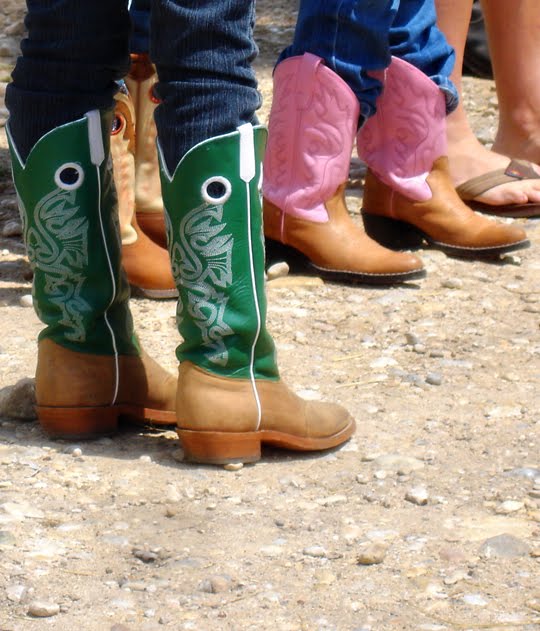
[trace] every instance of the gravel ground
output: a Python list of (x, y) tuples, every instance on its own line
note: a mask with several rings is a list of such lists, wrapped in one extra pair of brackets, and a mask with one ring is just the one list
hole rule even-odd
[[(260, 464), (230, 468), (185, 465), (175, 433), (126, 429), (114, 438), (79, 444), (48, 440), (32, 417), (32, 378), (35, 367), (35, 338), (41, 327), (29, 303), (30, 282), (7, 165), (5, 134), (0, 135), (0, 476), (0, 631), (22, 631), (39, 629), (108, 631), (199, 630), (447, 630), (451, 629), (540, 630), (540, 393), (540, 220), (520, 220), (533, 243), (530, 249), (492, 263), (461, 261), (430, 250), (422, 253), (429, 276), (416, 285), (377, 289), (323, 283), (319, 278), (289, 275), (268, 282), (269, 326), (277, 342), (282, 376), (304, 397), (342, 402), (358, 420), (357, 436), (341, 449), (316, 457), (266, 450)], [(145, 347), (169, 369), (176, 370), (174, 304), (135, 299), (132, 306), (138, 331)], [(265, 102), (260, 118), (266, 119), (271, 91), (271, 67), (277, 51), (290, 35), (293, 18), (286, 2), (259, 1), (261, 54), (257, 67)], [(493, 137), (498, 109), (491, 81), (466, 80), (466, 104), (477, 132), (487, 144)], [(357, 213), (362, 192), (354, 185), (347, 191), (352, 210)]]

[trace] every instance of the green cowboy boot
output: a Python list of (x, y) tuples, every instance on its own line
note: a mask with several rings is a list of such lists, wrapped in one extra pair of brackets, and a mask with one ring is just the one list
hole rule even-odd
[(132, 321), (128, 306), (129, 288), (121, 268), (116, 193), (114, 188), (109, 148), (112, 113), (94, 110), (79, 120), (61, 126), (44, 135), (35, 145), (24, 164), (8, 131), (14, 181), (18, 195), (28, 256), (34, 271), (33, 294), (37, 315), (46, 326), (39, 336), (36, 378), (37, 416), (45, 431), (53, 437), (88, 438), (114, 433), (121, 415), (137, 421), (164, 424), (174, 423), (175, 380), (140, 349), (134, 334)]
[(355, 423), (346, 410), (338, 405), (305, 401), (291, 392), (279, 377), (273, 340), (266, 328), (266, 309), (264, 279), (264, 253), (260, 191), (262, 174), (261, 165), (266, 139), (266, 129), (245, 124), (232, 133), (207, 140), (194, 147), (182, 158), (172, 178), (160, 155), (162, 188), (166, 212), (169, 250), (179, 295), (177, 314), (179, 331), (184, 340), (177, 350), (180, 377), (177, 393), (177, 430), (188, 460), (205, 463), (255, 462), (261, 457), (261, 442), (293, 450), (321, 450), (339, 445), (353, 435)]

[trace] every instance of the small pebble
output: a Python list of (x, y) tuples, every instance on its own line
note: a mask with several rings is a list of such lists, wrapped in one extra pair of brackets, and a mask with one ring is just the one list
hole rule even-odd
[(36, 600), (31, 602), (28, 609), (28, 615), (36, 617), (51, 617), (60, 614), (60, 607), (58, 604), (47, 601), (40, 600)]
[(441, 287), (445, 288), (454, 289), (459, 289), (463, 287), (463, 281), (459, 278), (450, 278), (446, 279), (443, 279), (441, 283)]
[(287, 276), (289, 273), (289, 265), (284, 261), (282, 262), (278, 262), (273, 264), (268, 267), (266, 274), (269, 281)]
[(427, 504), (429, 496), (427, 490), (423, 487), (413, 487), (405, 494), (405, 499), (410, 502), (417, 505), (422, 506)]
[(244, 465), (244, 464), (240, 462), (238, 463), (231, 463), (225, 464), (223, 468), (228, 471), (238, 471), (242, 469)]
[(406, 342), (407, 344), (414, 347), (415, 346), (421, 344), (421, 341), (419, 337), (415, 333), (410, 332), (406, 333), (405, 332), (405, 336)]
[(496, 512), (499, 514), (510, 514), (516, 512), (520, 510), (524, 507), (524, 503), (520, 501), (508, 500), (503, 502), (497, 507)]
[(425, 380), (428, 384), (437, 386), (442, 384), (443, 380), (441, 373), (431, 372), (426, 375), (426, 376)]
[(485, 606), (488, 604), (488, 600), (479, 594), (466, 594), (462, 596), (462, 601), (468, 605), (477, 606)]
[(358, 553), (356, 559), (358, 565), (370, 565), (379, 564), (383, 562), (386, 556), (389, 547), (380, 543), (374, 543), (367, 546)]
[(231, 578), (226, 576), (216, 575), (202, 581), (199, 587), (200, 591), (207, 593), (221, 593), (225, 592), (229, 590), (232, 584)]
[(2, 237), (7, 237), (22, 236), (22, 226), (20, 222), (15, 220), (7, 221), (2, 230)]
[(503, 534), (487, 539), (479, 550), (482, 557), (487, 559), (492, 558), (509, 558), (521, 556), (528, 556), (530, 552), (530, 546), (522, 540), (510, 534)]
[(33, 298), (31, 294), (26, 294), (22, 296), (21, 297), (19, 301), (20, 306), (25, 308), (32, 307), (33, 305)]
[(321, 546), (314, 545), (316, 546), (311, 546), (303, 549), (303, 553), (304, 555), (317, 558), (326, 558), (327, 554), (326, 550)]

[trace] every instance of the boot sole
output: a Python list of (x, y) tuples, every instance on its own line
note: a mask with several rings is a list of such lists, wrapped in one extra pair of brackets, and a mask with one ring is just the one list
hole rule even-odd
[(328, 437), (318, 438), (301, 437), (277, 431), (265, 430), (250, 432), (224, 432), (196, 431), (179, 428), (177, 432), (183, 447), (186, 460), (197, 463), (220, 465), (234, 463), (252, 463), (261, 460), (261, 446), (264, 444), (288, 450), (305, 452), (326, 450), (339, 446), (350, 438), (355, 431), (356, 427), (355, 421), (351, 419), (348, 425), (339, 432)]
[(425, 278), (427, 274), (425, 268), (405, 272), (389, 273), (373, 273), (331, 269), (318, 266), (297, 249), (283, 244), (274, 240), (267, 238), (266, 243), (267, 254), (266, 259), (266, 267), (281, 261), (287, 261), (292, 272), (314, 274), (327, 281), (350, 284), (383, 285), (399, 284), (418, 279)]
[(112, 435), (117, 432), (121, 419), (137, 425), (160, 427), (171, 427), (177, 424), (175, 411), (159, 410), (132, 405), (117, 405), (119, 406), (95, 407), (57, 407), (37, 406), (36, 409), (39, 423), (50, 438), (57, 439), (67, 439), (88, 440)]
[(362, 210), (362, 216), (365, 230), (368, 235), (385, 247), (396, 250), (407, 250), (423, 248), (427, 245), (439, 250), (452, 257), (470, 259), (484, 258), (482, 259), (496, 258), (503, 254), (530, 247), (530, 241), (526, 239), (517, 242), (495, 246), (475, 247), (458, 246), (449, 244), (432, 239), (429, 235), (411, 224), (403, 221), (371, 214)]
[(150, 289), (139, 287), (140, 286), (131, 285), (131, 296), (155, 300), (163, 300), (174, 299), (178, 298), (178, 292), (176, 288), (168, 289)]

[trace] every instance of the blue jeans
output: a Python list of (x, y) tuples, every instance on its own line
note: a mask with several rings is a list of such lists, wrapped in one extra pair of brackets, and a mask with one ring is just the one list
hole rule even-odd
[(382, 70), (389, 65), (391, 56), (399, 57), (420, 69), (438, 85), (444, 93), (448, 112), (452, 111), (458, 104), (458, 93), (449, 78), (454, 65), (455, 54), (436, 25), (436, 16), (434, 0), (301, 0), (293, 43), (283, 51), (278, 61), (308, 52), (323, 58), (326, 64), (348, 84), (358, 98), (362, 117), (367, 118), (376, 111), (376, 100), (382, 89), (380, 81), (369, 74), (370, 71)]
[[(203, 140), (235, 130), (241, 124), (255, 121), (255, 110), (260, 106), (260, 97), (251, 63), (257, 53), (252, 34), (254, 22), (254, 0), (151, 0), (151, 57), (157, 68), (159, 80), (155, 90), (161, 102), (156, 111), (156, 123), (167, 166), (172, 172), (185, 152)], [(27, 0), (28, 11), (26, 21), (28, 36), (22, 43), (22, 55), (18, 60), (6, 92), (6, 104), (10, 113), (10, 131), (24, 159), (38, 139), (53, 128), (80, 118), (89, 110), (112, 108), (118, 80), (128, 73), (131, 23), (126, 0)]]
[(130, 52), (139, 54), (148, 53), (150, 46), (150, 20), (151, 0), (132, 0), (129, 9), (132, 22), (132, 31), (130, 43)]

